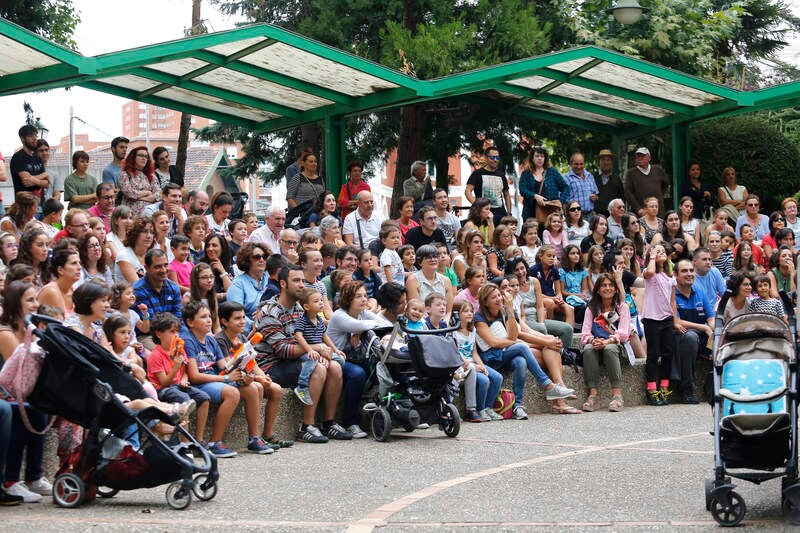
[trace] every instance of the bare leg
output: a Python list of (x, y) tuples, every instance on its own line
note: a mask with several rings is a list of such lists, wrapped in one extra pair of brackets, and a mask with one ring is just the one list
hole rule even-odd
[(195, 439), (202, 442), (204, 439), (204, 435), (207, 423), (209, 408), (209, 402), (205, 401), (197, 407), (196, 412), (196, 432)]

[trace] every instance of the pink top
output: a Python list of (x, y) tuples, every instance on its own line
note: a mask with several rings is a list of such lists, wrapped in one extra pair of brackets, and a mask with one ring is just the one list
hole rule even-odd
[(474, 297), (472, 295), (468, 289), (464, 289), (456, 295), (454, 299), (454, 303), (464, 301), (472, 304), (475, 313), (479, 312), (479, 304), (478, 300)]
[[(619, 344), (623, 344), (629, 340), (631, 325), (630, 311), (628, 306), (624, 301), (617, 306), (617, 312), (619, 315), (619, 320), (617, 330), (611, 337), (615, 338)], [(594, 318), (590, 307), (587, 307), (584, 316), (581, 333), (581, 344), (584, 345), (588, 344), (593, 336), (591, 332)]]
[(677, 280), (663, 272), (658, 272), (653, 277), (644, 279), (645, 293), (644, 305), (641, 314), (642, 319), (663, 320), (673, 316), (673, 309), (671, 304)]
[(543, 243), (546, 244), (553, 245), (555, 249), (556, 256), (560, 261), (563, 249), (563, 248), (569, 244), (568, 235), (566, 231), (562, 230), (559, 235), (555, 236), (551, 234), (549, 230), (545, 229), (543, 232)]
[(191, 286), (191, 277), (190, 279), (191, 272), (195, 265), (189, 261), (184, 262), (182, 263), (176, 260), (169, 263), (169, 268), (176, 273), (177, 282), (180, 286), (187, 287)]

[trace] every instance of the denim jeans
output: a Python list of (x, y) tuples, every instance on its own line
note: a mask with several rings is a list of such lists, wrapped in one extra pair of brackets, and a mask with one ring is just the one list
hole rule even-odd
[(491, 408), (501, 389), (502, 385), (502, 375), (492, 367), (485, 365), (488, 375), (476, 371), (476, 409), (480, 411), (487, 407)]
[[(300, 374), (297, 379), (297, 386), (308, 389), (311, 376), (318, 363), (318, 361), (309, 358), (308, 354), (303, 354), (299, 359), (302, 363), (302, 368)], [(339, 354), (333, 354), (332, 359), (333, 361), (337, 361), (340, 365), (344, 366), (344, 359)]]
[(521, 405), (526, 378), (526, 369), (532, 374), (540, 386), (545, 387), (553, 383), (541, 368), (526, 343), (518, 342), (506, 348), (493, 348), (480, 355), (484, 362), (499, 371), (509, 368), (513, 369), (513, 379), (512, 388), (515, 395), (515, 407)]
[(11, 440), (12, 410), (11, 405), (4, 400), (0, 400), (0, 483), (5, 482), (5, 468), (9, 445)]
[[(25, 476), (24, 480), (29, 482), (37, 480), (43, 476), (43, 466), (44, 436), (31, 433), (25, 427), (15, 403), (12, 410), (13, 414), (12, 419), (11, 440), (8, 450), (8, 458), (6, 464), (5, 481), (10, 482), (19, 481), (23, 457), (25, 451)], [(47, 420), (45, 415), (31, 408), (26, 405), (26, 412), (33, 428), (39, 430), (45, 427)]]
[(344, 428), (358, 423), (359, 416), (359, 404), (364, 390), (368, 375), (367, 363), (354, 363), (350, 361), (346, 361), (343, 366), (342, 370), (343, 378), (343, 385), (342, 392), (343, 400)]

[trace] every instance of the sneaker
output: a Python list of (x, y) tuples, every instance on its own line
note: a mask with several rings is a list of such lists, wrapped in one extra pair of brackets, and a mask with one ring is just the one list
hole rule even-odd
[(423, 422), (423, 423), (418, 424), (415, 429), (421, 430), (425, 430), (430, 429), (430, 424), (426, 423)]
[(311, 397), (309, 389), (306, 387), (296, 386), (293, 390), (298, 399), (305, 405), (313, 405), (313, 400)]
[(209, 446), (209, 451), (217, 458), (228, 458), (236, 456), (238, 453), (226, 447), (222, 441), (213, 444)]
[(297, 441), (311, 443), (327, 443), (329, 439), (324, 435), (320, 431), (316, 426), (311, 425), (307, 425), (304, 430), (302, 425), (297, 434), (296, 439)]
[(340, 440), (353, 440), (353, 434), (346, 430), (336, 422), (333, 422), (330, 426), (325, 429), (325, 434), (329, 439)]
[(488, 416), (494, 421), (500, 421), (505, 420), (505, 418), (490, 407), (488, 407), (484, 410)]
[(484, 421), (481, 414), (477, 411), (473, 409), (467, 409), (463, 422), (480, 423)]
[(660, 405), (664, 406), (669, 405), (668, 398), (672, 393), (672, 392), (669, 388), (665, 387), (661, 387), (659, 390), (660, 398), (661, 396), (661, 401)]
[(361, 439), (367, 437), (367, 433), (357, 424), (353, 424), (345, 429), (351, 434), (353, 439)]
[(516, 406), (513, 411), (513, 413), (512, 418), (516, 420), (525, 420), (529, 419), (527, 414), (522, 406)]
[(490, 422), (494, 420), (491, 416), (487, 411), (487, 409), (492, 410), (488, 408), (485, 408), (479, 412), (480, 417), (483, 422)]
[(23, 503), (23, 497), (9, 494), (4, 490), (0, 487), (0, 506), (14, 506)]
[(273, 435), (266, 439), (265, 438), (265, 442), (277, 451), (279, 449), (292, 447), (295, 441), (289, 440), (283, 440), (279, 439), (274, 435)]
[(657, 390), (648, 390), (646, 393), (646, 404), (652, 406), (658, 406), (662, 405), (661, 400), (661, 393)]
[(52, 495), (52, 486), (49, 482), (44, 476), (32, 482), (27, 483), (27, 488), (32, 492), (39, 494), (43, 496), (48, 496)]
[(261, 439), (261, 437), (256, 436), (250, 438), (248, 443), (247, 450), (248, 452), (258, 454), (272, 454), (275, 450)]
[(692, 392), (685, 392), (684, 395), (684, 403), (686, 404), (690, 404), (694, 405), (699, 404), (699, 400), (696, 395)]
[(6, 494), (13, 496), (21, 497), (24, 503), (34, 503), (42, 501), (42, 495), (30, 491), (23, 481), (17, 481), (10, 486), (4, 489)]
[(552, 400), (568, 398), (574, 394), (574, 390), (567, 387), (558, 383), (554, 383), (552, 388), (545, 391), (547, 401), (552, 401)]

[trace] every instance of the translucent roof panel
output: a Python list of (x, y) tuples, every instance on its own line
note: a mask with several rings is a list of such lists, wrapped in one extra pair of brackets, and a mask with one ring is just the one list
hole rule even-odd
[(35, 49), (3, 36), (0, 36), (0, 75), (4, 75), (11, 74), (58, 64), (59, 61), (40, 52)]
[(596, 59), (593, 57), (586, 57), (578, 59), (559, 63), (552, 66), (551, 68), (562, 72), (569, 73), (580, 68)]
[(532, 76), (508, 81), (507, 84), (515, 85), (531, 89), (536, 90), (540, 89), (552, 83), (553, 81), (552, 79), (539, 76)]
[(215, 86), (224, 87), (229, 90), (251, 96), (256, 98), (301, 110), (306, 110), (331, 104), (335, 102), (323, 98), (269, 81), (224, 68), (219, 68), (195, 77), (195, 81)]
[(633, 113), (651, 118), (660, 118), (672, 114), (665, 109), (632, 100), (570, 84), (565, 83), (549, 90), (547, 94), (552, 94), (587, 102), (593, 103), (610, 108)]
[(128, 89), (139, 92), (146, 91), (161, 84), (156, 81), (132, 75), (124, 75), (122, 76), (109, 77), (103, 79), (102, 82), (126, 89)]
[(239, 41), (217, 45), (207, 48), (207, 50), (216, 53), (227, 56), (232, 55), (253, 46), (268, 40), (270, 40), (266, 37), (253, 37), (255, 38), (245, 39)]
[(219, 112), (237, 116), (258, 122), (279, 117), (279, 115), (260, 110), (228, 100), (207, 95), (198, 92), (190, 91), (175, 87), (158, 92), (158, 96), (179, 102)]
[(499, 91), (498, 94), (505, 99), (521, 102), (521, 106), (535, 110), (539, 109), (557, 114), (609, 125), (616, 125), (621, 122), (616, 119), (594, 113), (577, 110), (573, 108), (539, 100), (532, 98), (521, 98), (516, 95)]
[(207, 62), (192, 58), (187, 58), (148, 65), (149, 68), (170, 74), (176, 76), (184, 76), (184, 75), (208, 65)]

